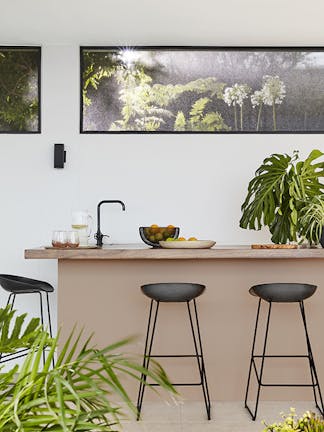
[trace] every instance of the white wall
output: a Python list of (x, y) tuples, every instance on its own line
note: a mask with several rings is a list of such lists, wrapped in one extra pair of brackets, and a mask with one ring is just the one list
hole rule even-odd
[[(179, 225), (185, 236), (214, 239), (219, 243), (235, 244), (268, 241), (268, 232), (250, 232), (239, 229), (240, 208), (249, 180), (264, 157), (273, 152), (290, 152), (294, 149), (300, 149), (303, 156), (315, 147), (324, 150), (324, 135), (79, 135), (79, 45), (164, 45), (324, 45), (323, 4), (321, 0), (304, 2), (289, 0), (229, 0), (225, 2), (206, 0), (191, 3), (186, 0), (147, 1), (115, 0), (64, 0), (12, 0), (8, 2), (1, 0), (0, 31), (0, 44), (42, 45), (42, 135), (0, 135), (0, 158), (1, 206), (0, 219), (2, 230), (0, 245), (0, 272), (19, 274), (47, 280), (56, 284), (56, 263), (52, 261), (24, 261), (23, 254), (24, 248), (49, 244), (52, 229), (69, 228), (71, 210), (88, 208), (95, 216), (96, 205), (100, 199), (122, 199), (126, 204), (126, 213), (117, 206), (103, 207), (103, 231), (110, 234), (114, 242), (139, 242), (138, 226), (154, 223)], [(64, 170), (53, 170), (53, 143), (65, 143), (67, 151), (67, 162)], [(21, 309), (34, 310), (34, 302), (30, 299)]]

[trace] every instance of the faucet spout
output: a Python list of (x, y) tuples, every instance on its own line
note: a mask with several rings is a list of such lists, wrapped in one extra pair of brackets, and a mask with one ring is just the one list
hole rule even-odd
[(120, 204), (122, 208), (123, 211), (125, 211), (125, 205), (123, 201), (119, 200), (104, 200), (100, 201), (97, 207), (97, 231), (95, 235), (95, 237), (97, 241), (97, 245), (98, 247), (102, 247), (103, 243), (103, 239), (104, 235), (101, 233), (100, 224), (100, 209), (102, 204)]

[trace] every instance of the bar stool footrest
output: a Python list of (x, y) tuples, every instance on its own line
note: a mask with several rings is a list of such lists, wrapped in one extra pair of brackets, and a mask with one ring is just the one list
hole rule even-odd
[[(198, 382), (200, 383), (171, 383), (173, 387), (174, 386), (201, 386), (202, 384), (202, 382)], [(147, 385), (151, 386), (159, 386), (161, 385), (157, 383), (154, 383), (150, 384)]]
[(195, 355), (197, 354), (187, 355), (176, 354), (174, 355), (156, 355), (152, 354), (149, 356), (144, 356), (147, 358), (151, 357), (158, 358), (195, 358), (200, 357), (201, 359), (202, 355), (201, 354)]
[(27, 355), (29, 351), (29, 348), (25, 348), (13, 353), (1, 354), (0, 359), (0, 364), (5, 362), (10, 361), (15, 359), (20, 358)]
[(253, 355), (252, 358), (308, 358), (310, 357), (306, 354), (302, 355), (263, 355), (265, 356), (259, 355)]

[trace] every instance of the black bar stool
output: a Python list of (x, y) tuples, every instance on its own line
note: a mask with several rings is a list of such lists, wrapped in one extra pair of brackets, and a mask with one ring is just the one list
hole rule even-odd
[[(151, 299), (145, 344), (143, 364), (143, 367), (148, 368), (149, 366), (150, 358), (168, 358), (166, 357), (178, 358), (191, 357), (196, 358), (200, 377), (200, 382), (196, 383), (175, 383), (174, 386), (202, 386), (203, 395), (207, 413), (208, 421), (211, 417), (210, 412), (211, 407), (205, 368), (197, 309), (196, 301), (195, 299), (203, 293), (205, 289), (204, 285), (189, 283), (155, 283), (144, 285), (141, 288), (143, 293)], [(152, 352), (153, 341), (160, 302), (166, 303), (175, 302), (186, 302), (192, 334), (194, 344), (195, 354), (191, 355), (153, 355)], [(137, 420), (139, 420), (142, 406), (145, 388), (146, 375), (142, 374), (137, 403)], [(191, 304), (193, 304), (193, 313), (191, 310)], [(153, 311), (155, 305), (155, 313)], [(159, 385), (154, 383), (152, 385)]]
[[(52, 337), (52, 327), (50, 310), (49, 299), (49, 293), (53, 292), (54, 288), (49, 283), (24, 277), (16, 276), (14, 275), (0, 274), (0, 284), (3, 289), (10, 293), (7, 302), (7, 306), (9, 306), (13, 309), (15, 300), (17, 295), (28, 294), (38, 294), (40, 301), (40, 316), (42, 325), (44, 328), (43, 296), (44, 293), (45, 295), (47, 306), (47, 318), (50, 336)], [(23, 356), (28, 353), (28, 347), (15, 353), (0, 355), (0, 364)], [(45, 352), (43, 352), (43, 360), (45, 364)]]
[[(259, 301), (258, 306), (252, 348), (250, 364), (245, 399), (245, 406), (249, 412), (253, 420), (256, 419), (259, 401), (260, 392), (261, 386), (274, 387), (312, 387), (316, 406), (322, 415), (324, 414), (323, 400), (316, 370), (307, 328), (304, 304), (304, 300), (312, 296), (316, 290), (317, 286), (308, 284), (296, 283), (270, 283), (252, 286), (249, 291), (251, 295), (259, 297)], [(266, 355), (267, 342), (271, 312), (272, 307), (272, 303), (299, 303), (303, 326), (305, 331), (307, 351), (307, 355)], [(311, 384), (265, 384), (262, 380), (265, 358), (308, 358), (311, 378)], [(268, 310), (263, 350), (261, 355), (255, 355), (255, 347), (261, 303), (262, 300), (268, 302)], [(254, 413), (249, 407), (247, 403), (252, 369), (253, 368), (258, 385)], [(260, 371), (258, 372), (255, 360), (257, 358), (261, 359)]]

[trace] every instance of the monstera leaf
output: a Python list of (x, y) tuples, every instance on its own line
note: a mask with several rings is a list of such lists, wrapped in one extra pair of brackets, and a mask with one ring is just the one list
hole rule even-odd
[(300, 235), (302, 239), (306, 239), (311, 245), (317, 245), (320, 241), (322, 235), (324, 223), (324, 195), (318, 195), (305, 203), (305, 206), (301, 209), (300, 216), (302, 216), (298, 219), (299, 231)]
[(242, 207), (242, 216), (240, 222), (242, 228), (249, 229), (260, 230), (262, 226), (268, 226), (272, 235), (271, 240), (275, 243), (284, 243), (297, 240), (298, 222), (298, 214), (305, 201), (323, 193), (324, 187), (319, 178), (324, 176), (324, 162), (319, 162), (315, 163), (313, 162), (324, 154), (318, 150), (313, 150), (304, 161), (299, 161), (299, 154), (296, 150), (292, 156), (285, 154), (274, 154), (264, 160), (261, 166), (257, 169), (255, 177), (250, 182), (248, 188), (248, 193)]

